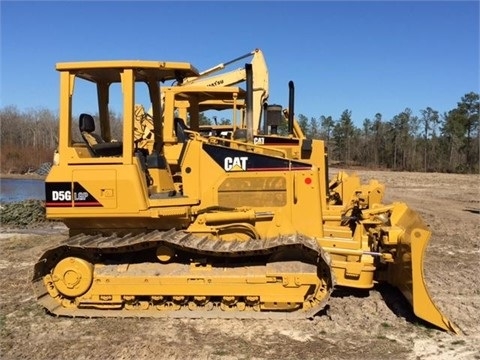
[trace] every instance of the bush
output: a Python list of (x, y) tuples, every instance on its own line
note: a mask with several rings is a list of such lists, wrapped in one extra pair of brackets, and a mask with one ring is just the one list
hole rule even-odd
[(45, 215), (45, 206), (43, 201), (37, 200), (25, 200), (27, 201), (8, 203), (4, 203), (0, 205), (0, 220), (2, 225), (7, 225), (24, 226), (47, 221)]

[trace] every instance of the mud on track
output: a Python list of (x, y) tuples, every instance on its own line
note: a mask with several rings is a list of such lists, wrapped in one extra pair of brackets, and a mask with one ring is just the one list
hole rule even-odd
[(29, 229), (3, 228), (0, 233), (0, 358), (5, 359), (222, 359), (383, 359), (480, 359), (480, 290), (478, 269), (480, 262), (480, 179), (477, 175), (427, 174), (360, 171), (359, 175), (366, 181), (374, 177), (387, 185), (386, 202), (404, 201), (422, 216), (433, 232), (425, 261), (425, 274), (429, 291), (439, 308), (462, 329), (463, 335), (455, 336), (429, 327), (415, 318), (395, 289), (380, 287), (368, 292), (335, 292), (325, 311), (311, 321), (139, 319), (104, 319), (58, 318), (47, 315), (34, 301), (30, 283), (32, 268), (44, 248), (55, 244), (66, 237), (66, 229), (57, 223)]

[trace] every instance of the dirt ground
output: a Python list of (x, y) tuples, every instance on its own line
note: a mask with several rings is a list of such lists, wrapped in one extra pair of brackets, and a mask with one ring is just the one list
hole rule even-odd
[(438, 306), (462, 331), (462, 335), (454, 335), (432, 328), (416, 319), (395, 290), (380, 286), (364, 294), (334, 292), (325, 312), (311, 320), (297, 321), (257, 320), (106, 319), (58, 318), (48, 315), (35, 303), (30, 283), (32, 268), (44, 248), (51, 246), (67, 236), (65, 228), (58, 224), (30, 229), (1, 228), (0, 236), (0, 359), (223, 359), (399, 359), (480, 359), (480, 286), (478, 281), (480, 257), (480, 177), (475, 175), (428, 174), (358, 171), (364, 181), (375, 178), (387, 185), (386, 202), (403, 201), (420, 213), (433, 232), (425, 260), (425, 274), (430, 294)]

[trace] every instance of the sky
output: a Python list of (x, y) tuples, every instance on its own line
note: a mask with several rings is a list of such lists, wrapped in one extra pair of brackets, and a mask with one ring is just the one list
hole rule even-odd
[[(269, 103), (288, 106), (288, 83), (291, 79), (295, 85), (295, 113), (310, 117), (331, 116), (336, 121), (346, 109), (351, 111), (354, 123), (360, 127), (366, 117), (372, 119), (380, 112), (386, 122), (409, 107), (418, 117), (421, 110), (430, 107), (442, 114), (454, 108), (467, 92), (480, 92), (479, 25), (479, 1), (206, 1), (2, 1), (0, 5), (1, 27), (1, 82), (0, 107), (15, 105), (19, 110), (40, 109), (58, 110), (58, 94), (59, 76), (54, 63), (68, 61), (133, 59), (189, 62), (201, 71), (259, 48), (263, 51), (268, 66), (270, 83)], [(240, 62), (234, 68), (245, 65)]]

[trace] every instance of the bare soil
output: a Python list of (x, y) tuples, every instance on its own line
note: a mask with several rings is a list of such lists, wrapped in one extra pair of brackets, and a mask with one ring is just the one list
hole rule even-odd
[(326, 309), (312, 320), (296, 321), (259, 320), (115, 319), (58, 318), (47, 314), (35, 303), (30, 283), (33, 266), (46, 247), (50, 247), (66, 237), (66, 229), (58, 223), (26, 229), (4, 227), (0, 232), (0, 341), (0, 358), (5, 359), (216, 359), (380, 359), (480, 359), (480, 286), (478, 281), (480, 258), (480, 177), (476, 175), (433, 174), (368, 171), (358, 171), (364, 181), (375, 178), (387, 185), (386, 202), (404, 201), (422, 216), (433, 232), (425, 260), (425, 275), (430, 294), (443, 313), (460, 327), (462, 335), (453, 335), (431, 327), (416, 318), (395, 289), (383, 286), (366, 292), (334, 292)]

